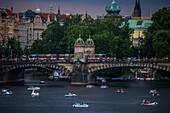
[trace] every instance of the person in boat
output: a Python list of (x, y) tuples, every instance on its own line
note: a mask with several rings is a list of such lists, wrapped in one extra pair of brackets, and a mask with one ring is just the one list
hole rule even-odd
[(84, 105), (84, 103), (82, 102), (80, 102), (80, 105)]
[(143, 100), (143, 103), (146, 103), (146, 100)]
[(150, 101), (147, 101), (147, 103), (150, 103)]
[(121, 92), (123, 92), (123, 89), (121, 89)]
[(118, 92), (120, 92), (119, 88), (117, 91)]

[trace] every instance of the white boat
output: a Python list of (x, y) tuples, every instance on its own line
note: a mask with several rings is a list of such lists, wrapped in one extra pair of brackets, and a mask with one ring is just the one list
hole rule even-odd
[(29, 86), (27, 89), (28, 90), (40, 90), (40, 87)]
[(5, 92), (5, 95), (12, 95), (13, 94), (12, 91), (9, 91)]
[(106, 85), (101, 85), (101, 88), (108, 88), (108, 86)]
[(45, 84), (45, 81), (40, 81), (40, 84)]
[(39, 96), (39, 92), (38, 94), (34, 89), (31, 94), (33, 96)]
[(7, 89), (2, 89), (1, 91), (2, 93), (6, 93), (7, 91)]
[(71, 93), (67, 94), (66, 93), (65, 97), (78, 97), (78, 95)]
[(84, 103), (76, 103), (72, 105), (74, 106), (72, 107), (88, 107), (88, 105)]
[(95, 86), (93, 85), (87, 85), (86, 88), (95, 88)]
[(148, 93), (152, 94), (158, 91), (154, 90), (150, 90), (150, 92)]
[(149, 106), (152, 105), (150, 106), (154, 105), (158, 105), (158, 102), (152, 101), (145, 101), (145, 100), (140, 104), (143, 105), (147, 105)]

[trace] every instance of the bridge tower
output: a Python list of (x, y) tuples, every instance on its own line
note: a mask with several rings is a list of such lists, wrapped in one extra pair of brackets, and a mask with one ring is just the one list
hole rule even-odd
[(79, 37), (76, 41), (74, 47), (74, 61), (80, 60), (81, 62), (85, 62), (85, 45), (83, 39), (82, 40), (81, 35), (79, 35)]
[(88, 79), (87, 64), (85, 61), (85, 54), (94, 54), (95, 52), (95, 45), (93, 41), (90, 37), (90, 33), (89, 35), (89, 40), (88, 38), (84, 44), (84, 42), (82, 38), (81, 38), (79, 34), (79, 38), (76, 41), (74, 47), (74, 59), (75, 63), (74, 66), (74, 70), (72, 74), (71, 84), (86, 84), (88, 80), (87, 77)]

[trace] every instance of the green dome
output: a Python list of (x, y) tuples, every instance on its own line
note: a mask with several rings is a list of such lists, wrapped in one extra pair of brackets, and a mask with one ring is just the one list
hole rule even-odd
[(85, 43), (84, 42), (80, 35), (79, 34), (79, 38), (77, 39), (75, 44), (77, 45), (81, 45)]
[(106, 7), (106, 11), (108, 14), (107, 13), (106, 17), (115, 16), (121, 16), (119, 14), (121, 10), (120, 6), (115, 3), (115, 0), (113, 0), (111, 4), (107, 6)]

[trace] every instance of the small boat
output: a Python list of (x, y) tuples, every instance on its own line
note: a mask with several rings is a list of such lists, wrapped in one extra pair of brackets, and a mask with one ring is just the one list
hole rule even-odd
[(40, 84), (45, 84), (45, 81), (40, 81)]
[(101, 88), (108, 88), (108, 86), (106, 85), (101, 85)]
[(96, 80), (102, 80), (104, 78), (102, 77), (97, 77)]
[(95, 86), (93, 85), (87, 85), (86, 88), (95, 88)]
[(7, 89), (2, 89), (1, 91), (2, 93), (6, 93), (7, 91)]
[(101, 82), (106, 82), (106, 80), (104, 79), (102, 79)]
[(9, 91), (5, 92), (5, 95), (12, 95), (13, 94), (12, 91)]
[(49, 79), (53, 79), (55, 77), (51, 75), (50, 77), (49, 75)]
[(39, 96), (39, 92), (38, 94), (34, 89), (31, 94), (33, 96)]
[(65, 94), (65, 97), (78, 97), (78, 95), (71, 93), (67, 94)]
[(140, 104), (143, 105), (158, 105), (158, 102), (154, 101), (148, 101), (142, 100), (144, 101)]
[(88, 107), (88, 104), (86, 104), (82, 102), (81, 103), (77, 103), (73, 104), (73, 107)]
[(27, 89), (28, 90), (40, 90), (40, 87), (29, 86)]
[(150, 92), (148, 93), (152, 94), (158, 92), (155, 90), (150, 90)]
[(116, 92), (115, 90), (115, 93), (124, 93), (123, 89), (119, 90), (119, 88)]

